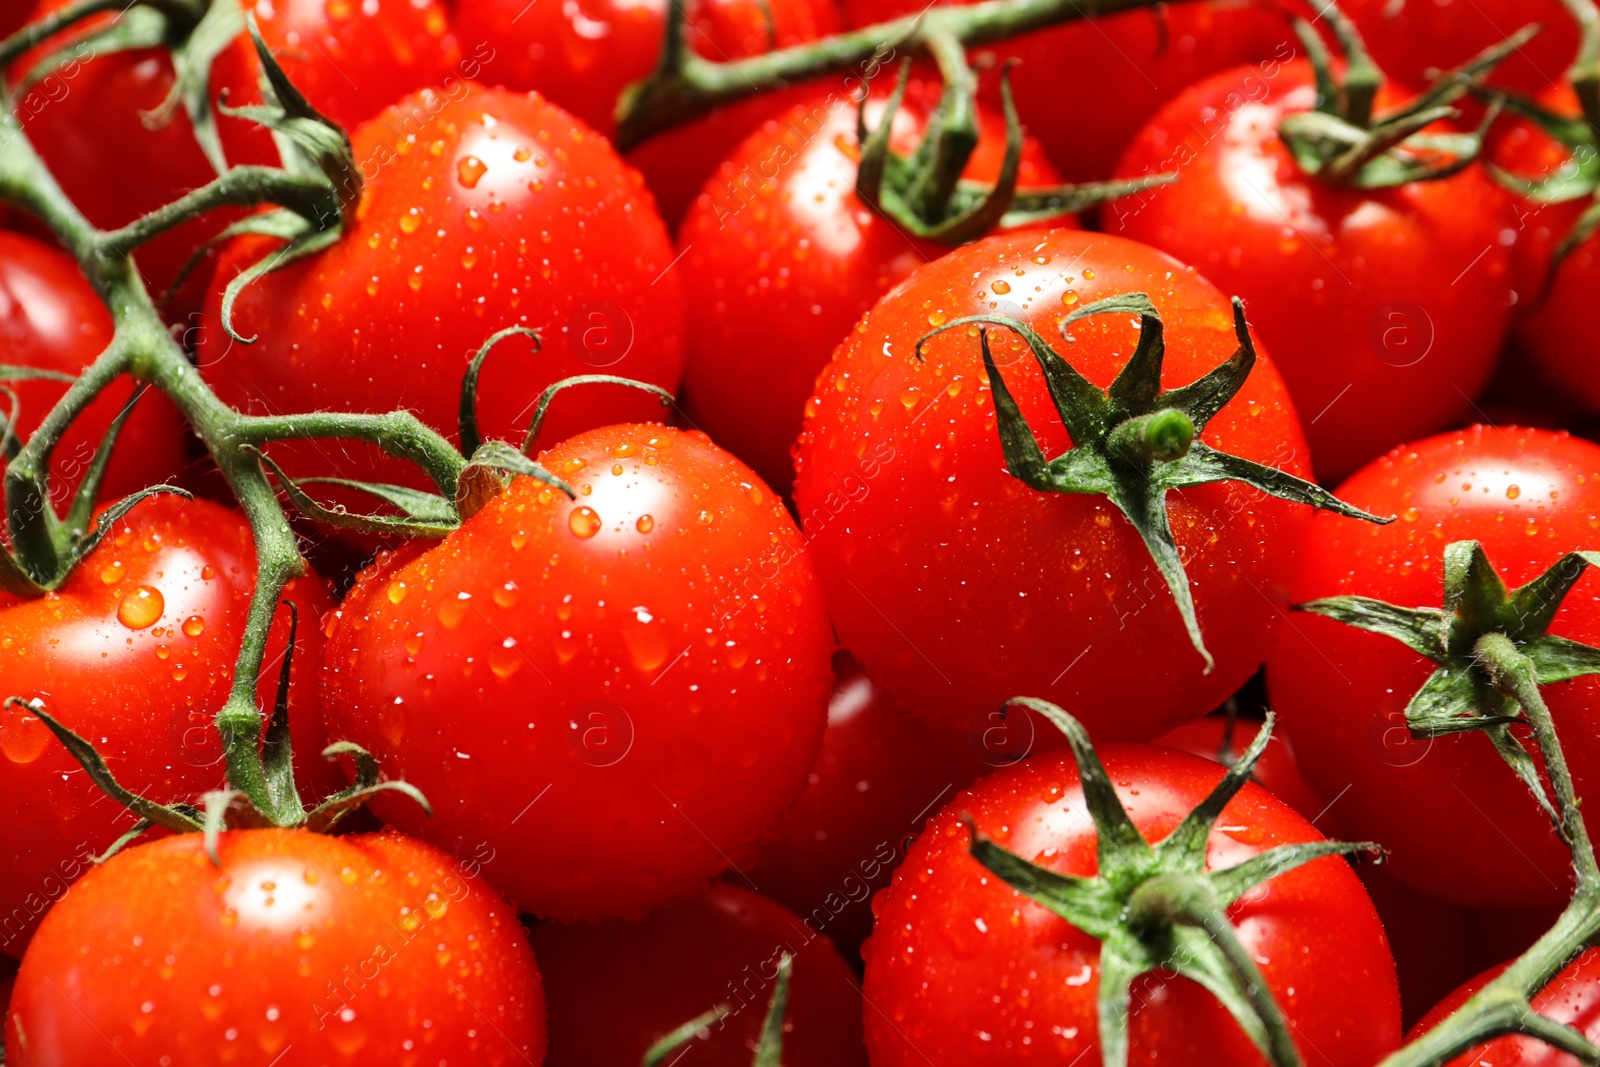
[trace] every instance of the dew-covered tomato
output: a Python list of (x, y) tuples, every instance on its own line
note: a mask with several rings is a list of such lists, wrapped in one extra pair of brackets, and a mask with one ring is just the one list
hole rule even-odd
[[(506, 339), (484, 364), (478, 396), (479, 424), (485, 436), (520, 440), (540, 392), (559, 378), (601, 370), (675, 389), (682, 362), (682, 296), (670, 241), (638, 179), (603, 139), (539, 96), (461, 85), (453, 97), (428, 91), (407, 98), (354, 132), (355, 155), (369, 175), (352, 228), (329, 250), (261, 278), (243, 290), (233, 310), (233, 325), (251, 344), (234, 343), (220, 327), (222, 285), (271, 250), (271, 239), (243, 238), (224, 252), (207, 305), (205, 335), (198, 351), (202, 372), (225, 400), (251, 412), (410, 410), (441, 432), (456, 434), (461, 382), (471, 357), (492, 333), (516, 325), (540, 332), (539, 352), (525, 336)], [(290, 475), (319, 474), (424, 486), (416, 466), (358, 446), (305, 441), (274, 449)], [(659, 402), (637, 390), (615, 389), (554, 406), (546, 426), (549, 441), (592, 426), (660, 415)]]
[[(950, 246), (914, 238), (855, 196), (857, 106), (839, 92), (821, 89), (753, 134), (712, 175), (679, 232), (687, 306), (686, 402), (693, 422), (750, 464), (774, 487), (786, 491), (794, 478), (790, 453), (818, 372), (861, 315), (914, 268), (947, 252)], [(895, 117), (890, 149), (907, 157), (915, 151), (939, 98), (939, 83), (916, 77)], [(980, 141), (963, 174), (969, 180), (992, 184), (998, 177), (1005, 146), (1004, 120), (986, 107), (979, 110)], [(1059, 179), (1032, 139), (1026, 140), (1017, 184), (1022, 188), (1057, 184)], [(892, 79), (884, 78), (868, 111), (869, 129), (879, 123)]]
[[(110, 345), (113, 330), (110, 314), (69, 256), (32, 238), (0, 230), (0, 364), (78, 374)], [(187, 433), (176, 410), (163, 396), (153, 391), (139, 402), (123, 426), (100, 492), (103, 499), (117, 498), (174, 477), (185, 465)], [(57, 444), (52, 458), (53, 494), (58, 508), (64, 508), (89, 466), (109, 426), (133, 394), (135, 384), (125, 380), (108, 388), (79, 416)], [(26, 439), (65, 391), (67, 383), (36, 379), (5, 382), (16, 394), (20, 414), (16, 431)]]
[(545, 453), (540, 461), (577, 489), (576, 500), (529, 478), (520, 479), (440, 543), (383, 560), (363, 574), (331, 623), (324, 689), (331, 731), (371, 749), (389, 771), (417, 785), (434, 803), (431, 821), (410, 804), (377, 802), (374, 810), (408, 830), (468, 857), (484, 846), (497, 853), (486, 876), (525, 911), (565, 920), (635, 916), (656, 904), (688, 893), (731, 863), (740, 864), (800, 791), (816, 758), (826, 718), (832, 637), (810, 558), (781, 501), (749, 469), (699, 435), (656, 426), (619, 425), (582, 434)]
[[(173, 90), (174, 74), (170, 56), (161, 48), (114, 51), (89, 45), (23, 96), (16, 109), (32, 141), (69, 196), (94, 225), (120, 227), (216, 177), (183, 108), (162, 109)], [(264, 39), (287, 74), (317, 108), (347, 127), (364, 120), (409, 91), (441, 84), (460, 56), (440, 0), (368, 0), (362, 4), (309, 0), (226, 0), (255, 14)], [(141, 248), (135, 258), (149, 285), (159, 292), (172, 282), (189, 255), (237, 214), (215, 211), (162, 235)], [(242, 34), (219, 52), (210, 73), (214, 106), (224, 91), (233, 107), (259, 99), (260, 64), (247, 37)], [(215, 119), (230, 164), (274, 164), (278, 159), (267, 133), (244, 120), (220, 115)], [(34, 17), (64, 7), (69, 0), (41, 0)], [(16, 78), (43, 53), (28, 56), (10, 69)]]
[[(211, 720), (227, 698), (257, 571), (250, 530), (242, 516), (206, 501), (160, 496), (140, 502), (52, 595), (28, 602), (0, 593), (0, 696), (40, 701), (47, 712), (95, 745), (124, 787), (162, 803), (191, 802), (222, 783), (225, 757)], [(0, 712), (0, 838), (0, 954), (20, 955), (42, 914), (90, 867), (89, 861), (132, 825), (133, 817), (103, 796), (41, 720), (14, 705)], [(308, 799), (320, 799), (335, 776), (320, 754), (324, 744), (315, 683), (321, 660), (320, 614), (332, 607), (319, 577), (294, 579), (284, 595), (300, 612), (289, 702), (297, 775)], [(289, 610), (280, 610), (270, 636), (259, 692), (266, 708), (271, 709), (290, 627)]]
[[(1508, 195), (1475, 167), (1444, 179), (1375, 190), (1340, 187), (1305, 174), (1277, 132), (1283, 117), (1312, 109), (1317, 95), (1309, 62), (1281, 63), (1272, 79), (1251, 66), (1218, 73), (1171, 100), (1135, 137), (1117, 168), (1118, 177), (1180, 171), (1180, 181), (1110, 205), (1103, 217), (1107, 230), (1154, 245), (1193, 265), (1219, 286), (1250, 301), (1252, 321), (1275, 358), (1306, 424), (1314, 468), (1324, 480), (1339, 480), (1395, 443), (1440, 430), (1458, 419), (1487, 380), (1509, 326), (1512, 217)], [(1402, 102), (1404, 95), (1386, 91), (1378, 96), (1379, 109)]]
[(335, 1063), (533, 1065), (543, 1062), (545, 1023), (540, 974), (513, 909), (476, 875), (436, 848), (394, 833), (329, 837), (279, 829), (228, 831), (218, 841), (218, 864), (207, 857), (200, 833), (180, 835), (126, 850), (86, 876), (48, 917), (23, 961), (6, 1021), (6, 1063), (23, 1067), (114, 1061), (140, 1067), (206, 1067), (226, 1063), (330, 1064)]
[[(1137, 316), (1100, 315), (1072, 324), (1073, 343), (1062, 339), (1058, 326), (1072, 309), (1117, 294), (1146, 291), (1165, 322), (1164, 388), (1188, 384), (1227, 361), (1238, 347), (1227, 299), (1190, 268), (1153, 249), (1111, 236), (1059, 230), (991, 236), (921, 268), (868, 313), (820, 374), (798, 450), (796, 500), (842, 641), (876, 681), (921, 714), (966, 729), (1020, 692), (1073, 708), (1096, 739), (1147, 739), (1217, 706), (1250, 676), (1267, 654), (1309, 514), (1305, 507), (1221, 483), (1190, 488), (1165, 498), (1171, 527), (1185, 565), (1214, 669), (1192, 648), (1174, 599), (1136, 530), (1105, 496), (1037, 491), (1007, 472), (975, 326), (940, 333), (916, 355), (918, 339), (944, 323), (974, 314), (1008, 314), (1028, 323), (1095, 386), (1106, 387), (1130, 359), (1140, 330)], [(1203, 437), (1214, 448), (1303, 475), (1305, 445), (1288, 393), (1264, 351), (1239, 392), (1208, 424)], [(1068, 439), (1026, 346), (1010, 330), (990, 328), (994, 358), (1047, 457), (1063, 452)]]
[[(935, 1063), (1010, 1064), (1025, 1056), (1057, 1064), (1098, 1062), (1097, 1015), (1101, 943), (1009, 887), (970, 855), (966, 817), (1003, 847), (1052, 871), (1079, 876), (1095, 874), (1097, 840), (1070, 752), (1041, 753), (983, 779), (948, 804), (919, 839), (889, 889), (874, 902), (878, 923), (864, 950), (867, 1043), (874, 1067)], [(1345, 1067), (1370, 1067), (1399, 1043), (1399, 1005), (1393, 966), (1381, 925), (1356, 876), (1342, 858), (1315, 860), (1252, 889), (1227, 911), (1242, 943), (1257, 961), (1306, 1061)], [(1263, 1058), (1225, 1007), (1201, 986), (1167, 972), (1151, 971), (1132, 982), (1129, 1063), (1255, 1067)], [(1160, 747), (1109, 745), (1099, 755), (1135, 827), (1152, 844), (1166, 836), (1223, 776), (1216, 763)], [(1259, 787), (1249, 784), (1228, 804), (1209, 835), (1207, 869), (1231, 867), (1275, 846), (1322, 839), (1304, 819)]]
[[(478, 76), (481, 81), (519, 90), (536, 90), (609, 137), (615, 136), (615, 110), (620, 92), (655, 69), (663, 39), (668, 0), (570, 0), (529, 5), (525, 0), (460, 0), (456, 18), (464, 42), (490, 41), (497, 53)], [(710, 115), (657, 134), (628, 154), (656, 196), (662, 216), (674, 227), (698, 192), (707, 174), (765, 119), (782, 111), (808, 89), (790, 87), (724, 106)], [(688, 40), (699, 56), (716, 61), (740, 59), (814, 40), (839, 29), (839, 17), (831, 0), (695, 0), (688, 4)]]
[[(1572, 1027), (1591, 1041), (1600, 1040), (1600, 949), (1588, 948), (1576, 957), (1542, 989), (1530, 998), (1531, 1008), (1540, 1015), (1557, 1023)], [(1533, 1036), (1509, 1035), (1472, 1049), (1449, 1061), (1444, 1067), (1571, 1067), (1580, 1061)], [(1442, 1023), (1462, 1007), (1468, 999), (1500, 974), (1507, 965), (1501, 964), (1479, 974), (1446, 997), (1414, 1027), (1409, 1037), (1413, 1039)]]
[(725, 1004), (732, 1014), (671, 1061), (684, 1067), (749, 1067), (783, 953), (794, 959), (782, 1055), (784, 1067), (865, 1067), (858, 979), (826, 936), (786, 908), (739, 885), (716, 883), (695, 898), (656, 909), (640, 920), (568, 925), (542, 922), (528, 934), (544, 977), (550, 1024), (550, 1060), (566, 1067), (620, 1067), (639, 1063), (650, 1045), (718, 1004)]
[(975, 737), (924, 723), (871, 683), (854, 659), (842, 652), (835, 656), (836, 681), (821, 753), (797, 802), (790, 808), (747, 875), (762, 891), (802, 915), (809, 929), (824, 933), (843, 951), (854, 953), (872, 929), (870, 896), (884, 886), (929, 815), (978, 776), (1009, 760), (1006, 753), (984, 750), (981, 734)]
[[(1304, 770), (1321, 794), (1341, 797), (1336, 808), (1349, 836), (1380, 843), (1391, 852), (1386, 865), (1396, 877), (1431, 895), (1471, 905), (1525, 908), (1566, 901), (1571, 874), (1568, 853), (1520, 780), (1507, 768), (1487, 736), (1474, 732), (1425, 739), (1413, 737), (1404, 717), (1407, 704), (1436, 666), (1396, 640), (1310, 613), (1296, 613), (1268, 663), (1268, 688)], [(1337, 491), (1347, 502), (1401, 516), (1392, 526), (1369, 528), (1315, 521), (1292, 596), (1296, 603), (1329, 596), (1360, 595), (1408, 608), (1441, 606), (1444, 546), (1464, 538), (1480, 541), (1499, 576), (1512, 588), (1538, 577), (1568, 552), (1594, 546), (1600, 513), (1600, 447), (1559, 432), (1477, 426), (1400, 447), (1357, 473)], [(1600, 773), (1600, 679), (1585, 677), (1542, 687), (1581, 794)], [(1600, 577), (1588, 573), (1565, 600), (1549, 632), (1587, 644), (1600, 644)]]
[[(1247, 62), (1292, 55), (1288, 20), (1268, 6), (1249, 0), (1188, 0), (1182, 3), (1088, 18), (979, 48), (974, 54), (1021, 60), (1011, 74), (1017, 105), (1024, 123), (1068, 181), (1106, 179), (1134, 131), (1167, 100), (1191, 84), (1216, 71)], [(926, 0), (844, 0), (845, 16), (852, 25), (861, 26), (926, 9)]]

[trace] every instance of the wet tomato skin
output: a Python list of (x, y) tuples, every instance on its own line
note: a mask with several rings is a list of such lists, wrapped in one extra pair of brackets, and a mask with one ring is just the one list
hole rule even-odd
[[(1137, 324), (1122, 316), (1096, 316), (1073, 324), (1068, 344), (1057, 327), (1071, 309), (1119, 293), (1146, 291), (1166, 321), (1165, 388), (1187, 384), (1229, 359), (1237, 347), (1228, 300), (1192, 269), (1148, 247), (1108, 235), (1054, 230), (990, 236), (921, 268), (867, 313), (820, 375), (797, 451), (796, 503), (843, 643), (877, 683), (924, 716), (957, 729), (982, 728), (989, 714), (1020, 692), (1073, 708), (1097, 740), (1149, 739), (1220, 704), (1264, 661), (1310, 513), (1306, 507), (1216, 484), (1168, 494), (1167, 512), (1185, 559), (1203, 633), (1217, 664), (1210, 674), (1187, 638), (1173, 600), (1135, 530), (1105, 497), (1035, 491), (1007, 473), (975, 330), (947, 330), (914, 354), (918, 339), (940, 324), (973, 314), (1020, 315), (1096, 386), (1107, 387), (1134, 349)], [(1240, 391), (1207, 426), (1201, 439), (1218, 448), (1306, 476), (1303, 438), (1287, 391), (1258, 340), (1259, 362)], [(1047, 457), (1063, 452), (1068, 440), (1031, 356), (1015, 335), (997, 327), (990, 336), (995, 358)], [(1041, 745), (1056, 735), (1040, 724)]]
[[(1313, 824), (1320, 824), (1322, 818), (1337, 816), (1315, 791), (1299, 766), (1282, 730), (1277, 729), (1253, 768), (1252, 779)], [(1228, 718), (1222, 715), (1211, 715), (1168, 732), (1151, 743), (1186, 752), (1227, 765), (1241, 756), (1254, 740), (1261, 726), (1257, 719), (1235, 718), (1230, 735)], [(1339, 836), (1331, 828), (1337, 822), (1331, 821), (1318, 827), (1328, 836)]]
[[(411, 410), (435, 429), (455, 437), (462, 376), (476, 351), (493, 333), (515, 324), (539, 331), (539, 350), (525, 337), (508, 338), (486, 361), (479, 383), (477, 411), (482, 435), (521, 441), (541, 390), (559, 378), (601, 370), (675, 389), (682, 361), (682, 298), (669, 239), (638, 177), (599, 136), (540, 96), (459, 84), (453, 94), (426, 92), (408, 97), (354, 131), (354, 148), (368, 178), (352, 228), (329, 250), (254, 282), (234, 305), (234, 327), (253, 344), (233, 343), (220, 326), (222, 286), (272, 248), (264, 239), (244, 238), (224, 252), (208, 301), (199, 360), (203, 373), (223, 399), (250, 412)], [(330, 474), (431, 488), (415, 466), (351, 444), (291, 443), (274, 452), (290, 474)], [(613, 388), (558, 402), (550, 410), (545, 440), (554, 441), (591, 426), (660, 416), (660, 402), (639, 391)]]
[[(1357, 839), (1377, 841), (1391, 851), (1385, 869), (1420, 891), (1468, 906), (1519, 908), (1565, 903), (1570, 872), (1569, 854), (1523, 786), (1480, 733), (1416, 739), (1405, 726), (1405, 707), (1435, 666), (1402, 644), (1310, 613), (1295, 612), (1267, 667), (1269, 691), (1304, 770), (1321, 794), (1342, 796), (1337, 807), (1346, 832)], [(1502, 579), (1512, 588), (1532, 580), (1569, 552), (1593, 543), (1600, 512), (1600, 447), (1558, 431), (1476, 426), (1399, 447), (1357, 473), (1336, 490), (1342, 500), (1400, 518), (1390, 526), (1338, 526), (1316, 518), (1293, 592), (1295, 602), (1336, 595), (1365, 595), (1408, 607), (1439, 607), (1443, 593), (1442, 556), (1447, 543), (1478, 539)], [(1600, 732), (1600, 680), (1581, 678), (1544, 686), (1544, 696), (1563, 732), (1566, 754), (1581, 795), (1600, 774), (1600, 749), (1588, 740)], [(1587, 573), (1563, 602), (1549, 632), (1588, 644), (1600, 642), (1599, 577)]]
[(798, 800), (788, 811), (747, 876), (766, 893), (802, 916), (809, 928), (826, 934), (841, 950), (854, 953), (872, 930), (870, 896), (883, 887), (929, 816), (971, 781), (999, 765), (1002, 755), (987, 753), (966, 734), (925, 723), (872, 683), (852, 657), (842, 651), (835, 656), (836, 681), (820, 755)]
[(114, 1047), (134, 1067), (194, 1067), (229, 1062), (243, 1050), (256, 1057), (283, 1056), (283, 1063), (408, 1062), (420, 1051), (444, 1063), (541, 1064), (546, 1036), (540, 975), (513, 910), (478, 877), (438, 849), (395, 833), (330, 837), (286, 830), (263, 829), (226, 832), (218, 843), (219, 866), (206, 857), (201, 834), (187, 834), (128, 849), (86, 876), (45, 922), (23, 962), (7, 1018), (7, 1061), (21, 1066), (92, 1062)]
[[(1525, 93), (1537, 93), (1562, 80), (1576, 57), (1578, 41), (1577, 25), (1561, 0), (1431, 0), (1427, 3), (1392, 4), (1389, 0), (1350, 0), (1341, 6), (1355, 23), (1377, 64), (1390, 76), (1412, 85), (1425, 85), (1431, 71), (1449, 69), (1466, 62), (1485, 49), (1495, 46), (1526, 25), (1537, 24), (1541, 32), (1512, 52), (1485, 80)], [(1461, 103), (1471, 108), (1471, 98)]]
[[(0, 351), (6, 364), (41, 368), (78, 375), (111, 343), (113, 329), (109, 312), (69, 256), (33, 238), (16, 233), (0, 232)], [(186, 429), (172, 404), (153, 390), (140, 401), (123, 426), (101, 490), (101, 499), (112, 500), (175, 477), (186, 461)], [(68, 428), (52, 455), (52, 496), (60, 510), (69, 502), (110, 425), (134, 392), (134, 383), (126, 379), (106, 389)], [(20, 414), (17, 430), (26, 439), (68, 387), (64, 382), (33, 380), (6, 383), (17, 395)]]
[[(0, 691), (43, 702), (50, 714), (95, 744), (123, 785), (161, 802), (192, 801), (223, 783), (223, 754), (212, 721), (229, 690), (256, 572), (250, 529), (242, 516), (209, 502), (160, 496), (138, 504), (56, 592), (33, 601), (0, 595)], [(0, 801), (11, 814), (0, 827), (0, 953), (20, 955), (42, 914), (134, 820), (95, 787), (41, 721), (15, 707), (0, 712)], [(297, 777), (307, 800), (320, 800), (336, 782), (330, 765), (319, 756), (325, 743), (316, 690), (322, 643), (318, 620), (332, 605), (318, 576), (295, 579), (283, 596), (300, 611), (289, 704)], [(291, 623), (285, 609), (275, 618), (258, 693), (270, 709)]]
[[(1094, 874), (1097, 837), (1086, 811), (1071, 754), (1058, 750), (1037, 755), (981, 780), (935, 816), (874, 908), (878, 923), (864, 950), (867, 1045), (874, 1067), (898, 1067), (927, 1061), (977, 1066), (1029, 1057), (1056, 1064), (1098, 1060), (1096, 1017), (1100, 943), (1013, 891), (970, 856), (964, 813), (1002, 846), (1054, 871), (1082, 876)], [(1342, 1067), (1369, 1067), (1400, 1044), (1399, 1003), (1392, 960), (1379, 920), (1352, 869), (1340, 858), (1326, 858), (1279, 876), (1248, 894), (1228, 912), (1290, 1023), (1303, 1055)], [(1130, 1062), (1255, 1067), (1261, 1056), (1225, 1008), (1197, 984), (1152, 973), (1134, 981)], [(1102, 745), (1099, 751), (1119, 796), (1146, 840), (1160, 840), (1202, 799), (1224, 773), (1213, 761), (1150, 746)], [(1258, 787), (1249, 785), (1228, 804), (1209, 838), (1208, 867), (1228, 867), (1279, 844), (1320, 840), (1320, 835), (1290, 808)]]
[(486, 876), (524, 910), (564, 920), (631, 916), (691, 891), (731, 863), (741, 864), (803, 786), (825, 726), (832, 637), (809, 557), (780, 500), (746, 468), (700, 435), (655, 426), (621, 425), (582, 434), (543, 454), (542, 462), (578, 491), (576, 500), (524, 477), (434, 548), (415, 547), (364, 572), (329, 627), (332, 648), (323, 684), (333, 730), (367, 747), (434, 800), (432, 820), (404, 804), (377, 803), (374, 810), (408, 830), (467, 856), (484, 841), (499, 854)]
[(865, 1067), (858, 978), (827, 938), (788, 909), (740, 885), (717, 882), (693, 898), (656, 909), (640, 920), (577, 924), (541, 923), (528, 932), (544, 976), (550, 1020), (550, 1060), (571, 1067), (608, 1067), (639, 1062), (652, 1043), (721, 1002), (734, 1012), (704, 1040), (692, 1042), (677, 1063), (684, 1067), (749, 1067), (783, 952), (793, 958), (783, 1057), (785, 1067)]
[[(694, 423), (753, 466), (774, 487), (787, 491), (794, 477), (790, 453), (818, 372), (861, 314), (916, 267), (949, 252), (949, 245), (916, 239), (862, 202), (854, 193), (858, 161), (855, 104), (834, 90), (818, 88), (805, 100), (750, 135), (707, 182), (679, 233), (688, 312), (688, 349), (685, 378), (686, 404)], [(909, 85), (895, 123), (891, 149), (908, 157), (915, 151), (939, 98), (939, 83), (917, 76)], [(987, 107), (979, 110), (980, 141), (963, 174), (967, 180), (992, 183), (998, 178), (1005, 139), (1003, 119)], [(1060, 180), (1031, 138), (1025, 144), (1018, 180), (1020, 189), (1057, 184)], [(891, 79), (883, 78), (868, 112), (869, 129), (880, 122)], [(775, 320), (787, 324), (780, 334), (771, 329)], [(1052, 224), (1072, 225), (1071, 215)]]
[[(1577, 956), (1542, 989), (1529, 999), (1533, 1010), (1542, 1016), (1574, 1028), (1593, 1042), (1600, 1034), (1600, 950), (1588, 948)], [(1510, 1034), (1472, 1049), (1449, 1061), (1445, 1067), (1567, 1067), (1579, 1061), (1539, 1039)], [(1407, 1038), (1413, 1039), (1435, 1027), (1457, 1012), (1473, 994), (1479, 991), (1502, 972), (1509, 964), (1501, 964), (1484, 971), (1441, 1000), (1411, 1031)]]
[[(1323, 480), (1339, 480), (1399, 441), (1434, 433), (1459, 419), (1488, 378), (1509, 327), (1509, 304), (1515, 283), (1510, 251), (1515, 225), (1508, 195), (1475, 167), (1445, 179), (1380, 190), (1345, 189), (1305, 175), (1277, 133), (1284, 116), (1312, 109), (1316, 94), (1309, 62), (1295, 59), (1268, 82), (1251, 66), (1215, 74), (1174, 98), (1136, 135), (1115, 171), (1118, 178), (1181, 171), (1181, 181), (1109, 205), (1102, 219), (1107, 231), (1151, 244), (1195, 266), (1222, 289), (1250, 303), (1253, 322), (1272, 352), (1306, 423), (1313, 467)], [(1389, 89), (1377, 100), (1380, 109), (1402, 102), (1406, 94)]]

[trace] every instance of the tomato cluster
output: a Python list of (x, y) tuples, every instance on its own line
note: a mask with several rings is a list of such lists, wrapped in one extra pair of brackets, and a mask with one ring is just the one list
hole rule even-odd
[(1600, 448), (1600, 372), (1588, 298), (1600, 294), (1600, 36), (1580, 32), (1589, 1), (1185, 0), (1087, 18), (1075, 3), (860, 0), (138, 0), (129, 4), (0, 3), (0, 476), (0, 991), (5, 1063), (706, 1065), (1465, 1064), (1579, 1063), (1600, 1039), (1600, 879), (1580, 810), (1600, 766)]

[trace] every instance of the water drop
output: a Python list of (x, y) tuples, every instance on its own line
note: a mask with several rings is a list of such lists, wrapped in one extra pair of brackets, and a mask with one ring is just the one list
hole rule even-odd
[(0, 708), (0, 751), (13, 763), (29, 763), (39, 758), (51, 743), (52, 734), (42, 721), (27, 708), (17, 704), (11, 704)]
[(602, 520), (595, 510), (587, 506), (581, 506), (574, 509), (569, 515), (569, 529), (573, 535), (581, 539), (587, 539), (593, 537), (601, 528)]
[(164, 598), (158, 590), (151, 586), (142, 585), (137, 587), (122, 598), (118, 608), (117, 617), (122, 624), (134, 630), (147, 628), (155, 623), (161, 616), (164, 610)]
[(457, 161), (457, 173), (458, 179), (463, 186), (470, 189), (475, 188), (488, 169), (487, 165), (475, 156), (468, 155)]
[(192, 638), (200, 636), (203, 633), (205, 625), (203, 618), (198, 615), (190, 615), (182, 624), (183, 633)]
[(648, 514), (645, 514), (640, 516), (636, 522), (636, 529), (642, 534), (648, 534), (653, 530), (655, 522), (652, 516)]

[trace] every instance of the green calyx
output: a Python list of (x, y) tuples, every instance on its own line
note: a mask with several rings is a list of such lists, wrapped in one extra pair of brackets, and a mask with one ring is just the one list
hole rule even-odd
[[(785, 1020), (794, 957), (786, 952), (781, 955), (774, 981), (774, 989), (764, 1016), (751, 1067), (781, 1067)], [(719, 1003), (706, 1012), (674, 1029), (652, 1045), (641, 1058), (641, 1067), (668, 1067), (680, 1057), (683, 1050), (693, 1041), (708, 1038), (712, 1026), (721, 1027), (733, 1011), (727, 1003)]]
[(938, 62), (944, 82), (938, 104), (914, 153), (906, 157), (889, 150), (893, 119), (902, 104), (912, 66), (910, 59), (902, 63), (898, 81), (878, 125), (869, 131), (865, 121), (869, 95), (863, 88), (858, 103), (857, 131), (861, 154), (856, 187), (857, 198), (913, 236), (958, 246), (992, 231), (1059, 217), (1175, 180), (1175, 175), (1017, 190), (1024, 133), (1013, 102), (1008, 62), (999, 75), (1006, 130), (1006, 148), (997, 182), (991, 185), (959, 178), (979, 141), (977, 82), (958, 40), (947, 34), (930, 36), (927, 46)]
[(1038, 712), (1061, 730), (1072, 749), (1086, 805), (1098, 835), (1098, 874), (1090, 878), (1064, 875), (1039, 866), (1000, 847), (968, 818), (973, 857), (1008, 885), (1101, 942), (1098, 1036), (1104, 1067), (1125, 1067), (1129, 1059), (1130, 986), (1139, 976), (1160, 969), (1193, 980), (1217, 998), (1273, 1067), (1297, 1067), (1302, 1063), (1286, 1021), (1251, 954), (1243, 946), (1225, 911), (1251, 889), (1316, 859), (1362, 851), (1379, 852), (1378, 845), (1322, 841), (1278, 846), (1227, 869), (1206, 870), (1206, 849), (1209, 833), (1229, 801), (1250, 781), (1252, 769), (1271, 738), (1271, 714), (1249, 748), (1208, 795), (1167, 837), (1152, 845), (1134, 826), (1081, 723), (1053, 704), (1021, 696), (1009, 702)]
[[(1183, 563), (1168, 521), (1166, 498), (1171, 490), (1226, 481), (1240, 481), (1278, 498), (1377, 523), (1389, 522), (1345, 503), (1317, 485), (1283, 471), (1211, 448), (1200, 439), (1207, 424), (1245, 384), (1257, 358), (1239, 299), (1232, 301), (1237, 348), (1231, 359), (1190, 384), (1166, 391), (1160, 387), (1165, 347), (1161, 316), (1146, 294), (1135, 291), (1090, 303), (1066, 316), (1059, 328), (1068, 345), (1074, 342), (1069, 327), (1091, 315), (1138, 315), (1141, 333), (1135, 352), (1105, 391), (1088, 381), (1025, 322), (1002, 315), (968, 316), (951, 321), (919, 339), (917, 353), (934, 336), (956, 327), (978, 324), (980, 347), (995, 403), (999, 436), (1009, 472), (1032, 488), (1046, 492), (1103, 495), (1112, 501), (1135, 527), (1169, 588), (1193, 645), (1210, 671), (1213, 660), (1205, 647)], [(1056, 410), (1071, 437), (1072, 448), (1047, 461), (991, 355), (987, 326), (1006, 327), (1024, 340), (1039, 365)]]
[(1313, 25), (1297, 18), (1295, 28), (1313, 66), (1318, 90), (1315, 110), (1285, 116), (1278, 133), (1303, 171), (1329, 183), (1365, 189), (1391, 188), (1411, 182), (1442, 179), (1463, 170), (1480, 156), (1484, 130), (1467, 133), (1424, 133), (1427, 126), (1459, 115), (1451, 104), (1480, 83), (1505, 57), (1532, 38), (1538, 27), (1528, 26), (1459, 67), (1439, 75), (1424, 92), (1400, 108), (1374, 114), (1374, 103), (1384, 77), (1371, 59), (1355, 27), (1332, 0), (1319, 0), (1320, 16), (1328, 22), (1346, 57), (1344, 76), (1336, 74), (1334, 59)]
[(1559, 827), (1562, 822), (1547, 794), (1531, 756), (1509, 730), (1533, 704), (1544, 708), (1538, 686), (1600, 673), (1600, 649), (1546, 633), (1565, 598), (1590, 566), (1600, 565), (1600, 552), (1570, 552), (1543, 574), (1520, 588), (1508, 591), (1477, 541), (1458, 541), (1445, 547), (1442, 608), (1408, 608), (1361, 596), (1324, 598), (1293, 606), (1399, 641), (1438, 666), (1408, 702), (1405, 714), (1411, 732), (1426, 737), (1473, 731), (1483, 731)]

